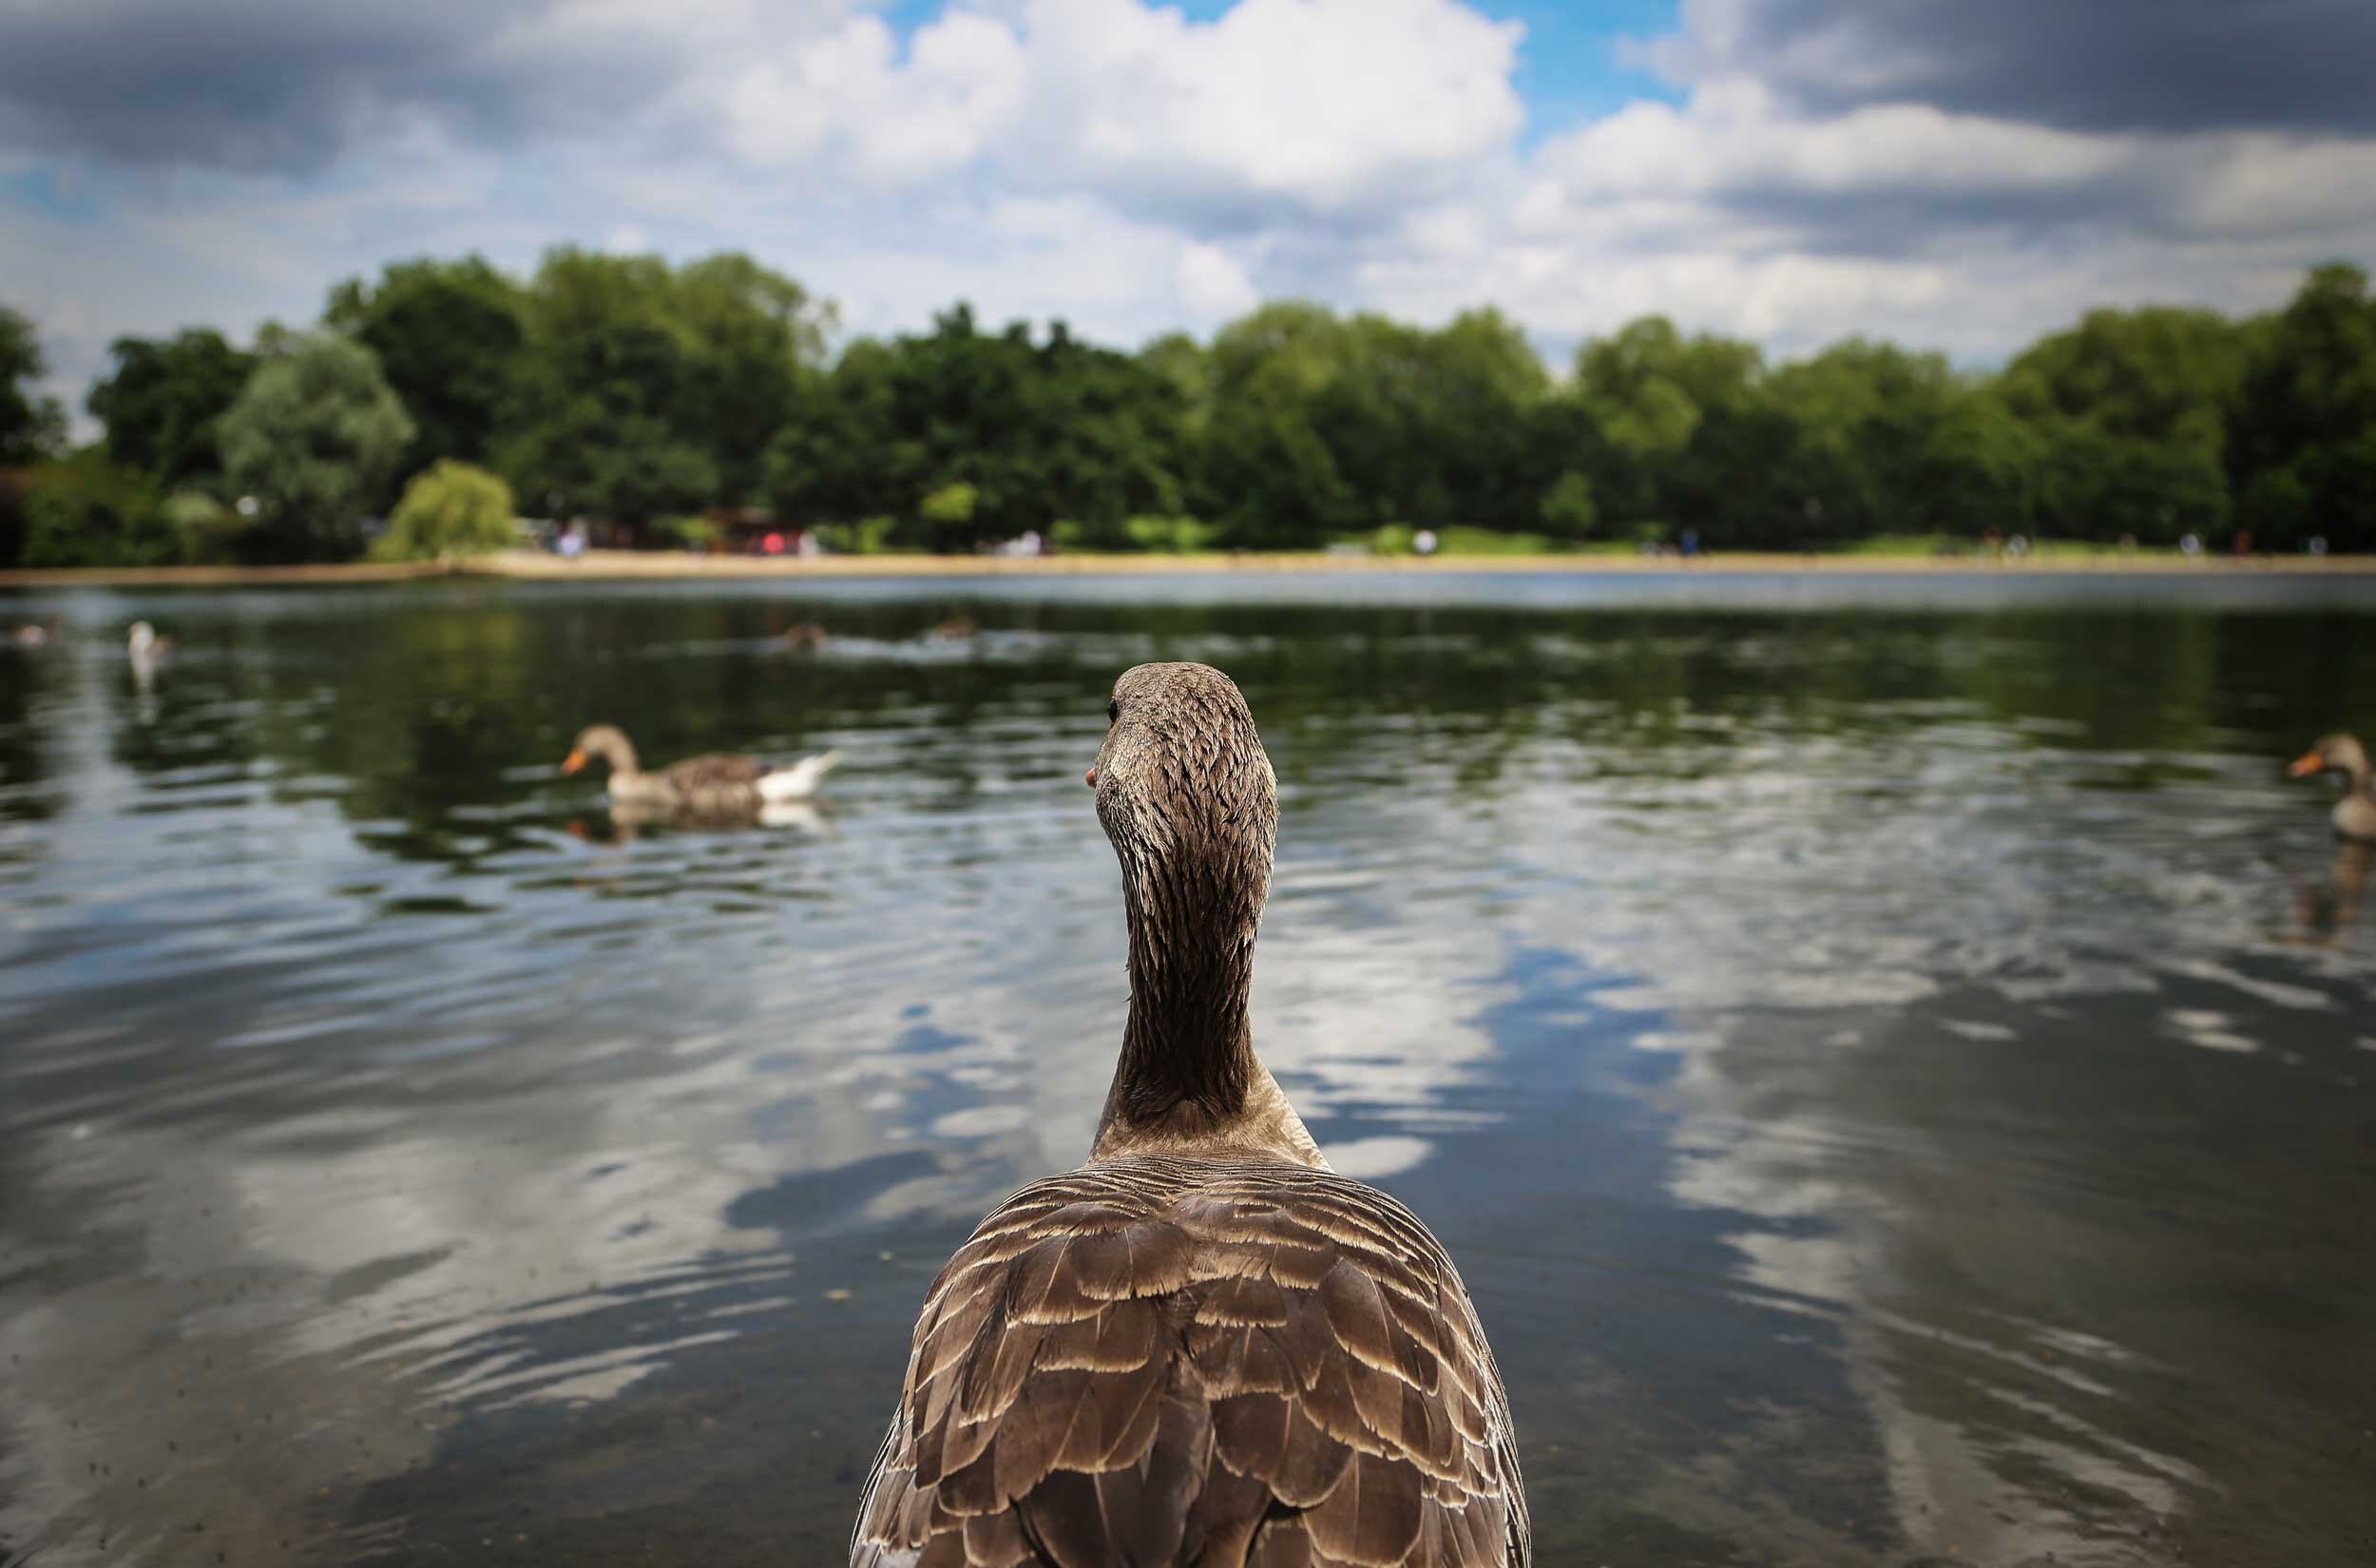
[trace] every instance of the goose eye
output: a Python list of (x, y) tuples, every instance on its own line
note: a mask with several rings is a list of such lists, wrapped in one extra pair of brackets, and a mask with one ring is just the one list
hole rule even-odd
[(1118, 722), (1119, 717), (1119, 700), (1109, 700), (1108, 709), (1109, 723)]

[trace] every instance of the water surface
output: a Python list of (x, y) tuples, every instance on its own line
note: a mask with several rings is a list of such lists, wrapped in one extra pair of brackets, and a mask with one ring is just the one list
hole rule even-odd
[[(64, 645), (0, 653), (0, 1563), (804, 1563), (834, 1560), (930, 1273), (1004, 1192), (1082, 1157), (1120, 1033), (1123, 947), (1116, 872), (1082, 784), (1115, 673), (1152, 657), (1210, 660), (1242, 683), (1282, 781), (1281, 861), (1256, 968), (1256, 1042), (1337, 1165), (1408, 1200), (1459, 1258), (1511, 1384), (1544, 1564), (2366, 1563), (2376, 1537), (2376, 911), (2325, 833), (2326, 789), (2285, 780), (2281, 763), (2322, 729), (2376, 723), (2376, 605), (2365, 588), (2261, 580), (1262, 578), (585, 588), (470, 586), (0, 600), (0, 621), (66, 613)], [(623, 826), (555, 762), (588, 720), (617, 721), (656, 759), (710, 749), (843, 753), (829, 811), (740, 833)], [(123, 656), (122, 626), (144, 614), (179, 642), (146, 682)], [(808, 620), (833, 634), (813, 655), (779, 637)]]

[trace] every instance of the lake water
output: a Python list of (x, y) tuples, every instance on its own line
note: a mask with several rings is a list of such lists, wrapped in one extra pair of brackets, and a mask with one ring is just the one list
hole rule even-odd
[[(0, 1563), (785, 1564), (836, 1561), (929, 1277), (989, 1204), (1084, 1154), (1125, 1004), (1118, 875), (1083, 785), (1114, 674), (1149, 658), (1213, 661), (1245, 689), (1281, 779), (1280, 863), (1256, 966), (1255, 1040), (1337, 1165), (1408, 1200), (1459, 1259), (1511, 1385), (1544, 1564), (2366, 1564), (2376, 1546), (2376, 912), (2325, 829), (2330, 792), (2282, 770), (2323, 729), (2376, 726), (2376, 584), (2261, 579), (1264, 577), (584, 588), (533, 585), (0, 598), (0, 621), (64, 612), (63, 645), (0, 653)], [(841, 749), (829, 811), (759, 832), (635, 832), (555, 763), (593, 719), (619, 722), (650, 755)], [(145, 684), (121, 646), (135, 615), (178, 640)], [(779, 633), (814, 620), (832, 641), (795, 654)]]

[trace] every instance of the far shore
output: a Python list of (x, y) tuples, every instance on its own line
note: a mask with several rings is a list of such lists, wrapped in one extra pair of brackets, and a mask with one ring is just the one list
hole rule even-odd
[(1983, 574), (2012, 576), (2136, 573), (2320, 576), (2376, 575), (2376, 556), (2182, 556), (2169, 553), (2057, 552), (2015, 560), (1917, 554), (1834, 554), (1731, 552), (1689, 558), (1610, 553), (1376, 556), (1304, 552), (1073, 554), (1035, 557), (880, 554), (800, 558), (590, 549), (574, 560), (541, 551), (512, 550), (450, 562), (0, 569), (0, 588), (142, 587), (362, 583), (468, 577), (546, 582), (711, 579), (814, 579), (854, 577), (948, 577), (1369, 572), (1627, 574)]

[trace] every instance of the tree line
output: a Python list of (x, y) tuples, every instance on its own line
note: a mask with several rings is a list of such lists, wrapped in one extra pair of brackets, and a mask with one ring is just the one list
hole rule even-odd
[(0, 309), (0, 563), (347, 559), (362, 549), (366, 519), (393, 516), (388, 544), (421, 552), (507, 538), (509, 513), (612, 520), (644, 542), (703, 543), (719, 509), (771, 514), (846, 548), (973, 549), (1033, 530), (1067, 548), (1302, 547), (1420, 527), (1476, 530), (1543, 548), (1696, 537), (1707, 547), (1826, 548), (1884, 535), (2012, 536), (2162, 544), (2247, 528), (2264, 547), (2376, 548), (2376, 304), (2364, 271), (2339, 262), (2311, 270), (2284, 309), (2243, 318), (2173, 307), (2093, 311), (1991, 372), (1959, 372), (1942, 355), (1859, 337), (1775, 365), (1753, 343), (1645, 317), (1582, 346), (1556, 375), (1509, 318), (1481, 308), (1433, 329), (1303, 302), (1267, 303), (1203, 340), (1175, 333), (1130, 353), (1076, 339), (1063, 322), (986, 329), (961, 302), (917, 334), (834, 342), (835, 310), (794, 280), (735, 253), (681, 263), (563, 247), (520, 279), (478, 258), (409, 260), (335, 287), (316, 326), (265, 329), (245, 348), (208, 329), (118, 341), (86, 405), (104, 434), (68, 450), (63, 411), (27, 390), (43, 370), (31, 322)]

